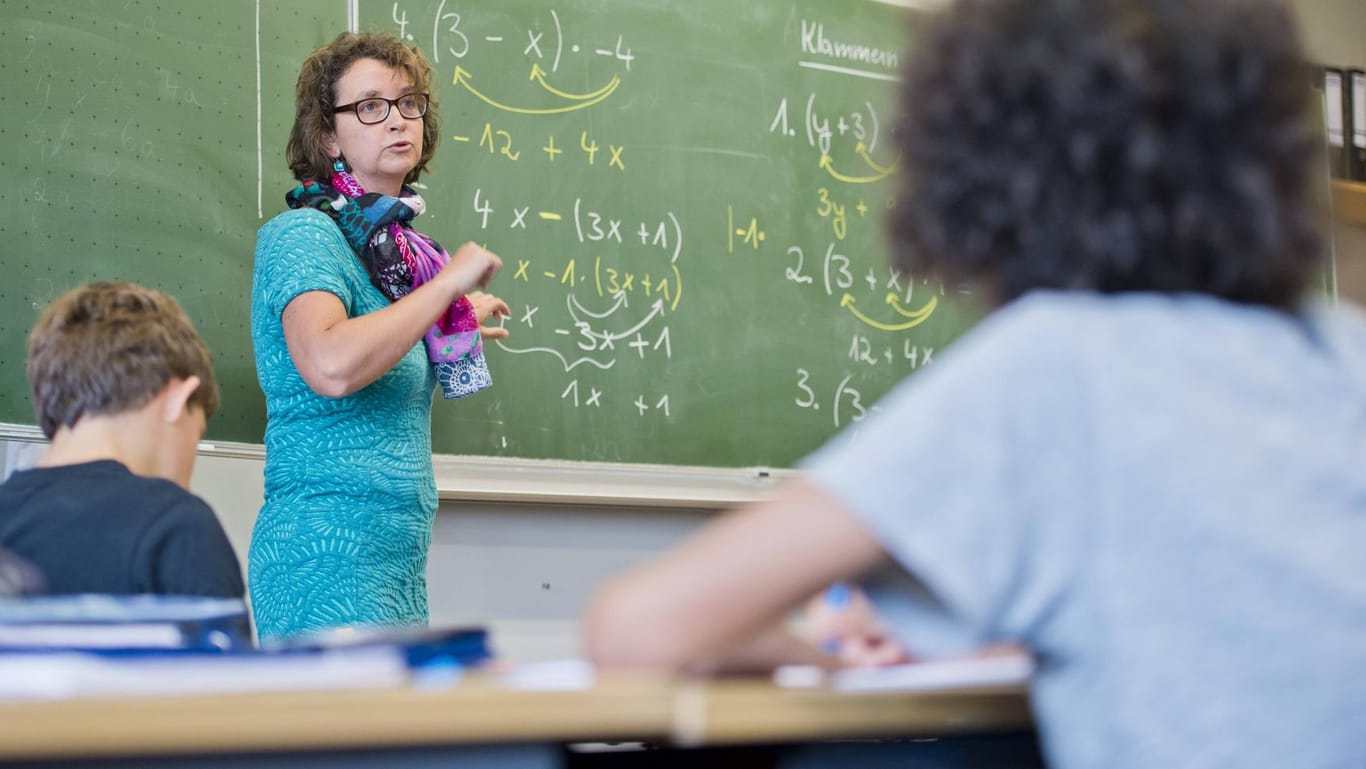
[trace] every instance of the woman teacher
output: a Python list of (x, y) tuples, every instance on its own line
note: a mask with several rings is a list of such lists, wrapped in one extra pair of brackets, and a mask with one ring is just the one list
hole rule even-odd
[(481, 325), (491, 316), (507, 315), (507, 304), (479, 290), (498, 273), (502, 261), (488, 250), (467, 242), (450, 255), (413, 226), (426, 205), (411, 188), (434, 154), (440, 128), (431, 91), (432, 65), (417, 51), (391, 35), (347, 32), (310, 54), (303, 65), (296, 88), (296, 116), (285, 154), (299, 185), (285, 197), (290, 208), (262, 226), (256, 246), (252, 298), (252, 329), (257, 373), (267, 403), (265, 501), (254, 528), (248, 559), (249, 589), (258, 632), (263, 642), (342, 626), (400, 627), (426, 624), (428, 615), (425, 571), (437, 498), (431, 461), (430, 400), (438, 382), (447, 399), (477, 391), (491, 382), (482, 355), (481, 338), (502, 338), (506, 330)]

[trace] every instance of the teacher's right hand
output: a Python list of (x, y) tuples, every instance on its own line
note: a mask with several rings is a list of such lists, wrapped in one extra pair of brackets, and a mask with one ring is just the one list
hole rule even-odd
[(490, 325), (486, 322), (491, 318), (507, 318), (510, 314), (510, 308), (503, 300), (493, 295), (480, 291), (473, 291), (466, 295), (475, 312), (480, 328), (480, 336), (484, 340), (506, 339), (509, 335), (509, 330), (500, 325)]
[(474, 243), (468, 242), (459, 247), (436, 278), (445, 282), (450, 289), (453, 296), (469, 294), (473, 290), (484, 287), (501, 270), (502, 262), (497, 255)]

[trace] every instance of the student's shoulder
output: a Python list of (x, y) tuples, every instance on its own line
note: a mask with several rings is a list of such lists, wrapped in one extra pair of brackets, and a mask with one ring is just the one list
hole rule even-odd
[(133, 475), (132, 485), (140, 489), (148, 503), (145, 507), (159, 517), (169, 515), (192, 518), (213, 517), (213, 511), (206, 501), (194, 493), (167, 479)]
[(21, 501), (27, 497), (30, 491), (31, 483), (26, 477), (26, 471), (15, 471), (4, 482), (0, 482), (0, 516), (18, 507)]
[(130, 478), (137, 478), (119, 461), (105, 459), (80, 463), (29, 468), (15, 471), (1, 488), (16, 492), (22, 492), (57, 487), (64, 489), (91, 489), (125, 482)]
[(41, 514), (53, 505), (72, 498), (73, 494), (79, 494), (79, 499), (97, 498), (101, 492), (92, 489), (86, 482), (89, 478), (83, 466), (59, 466), (55, 467), (38, 467), (16, 470), (0, 486), (0, 516), (7, 516), (14, 520), (19, 516), (27, 518)]
[(159, 514), (166, 509), (185, 507), (209, 509), (209, 504), (174, 482), (164, 478), (154, 478), (149, 475), (138, 475), (122, 466), (122, 473), (108, 479), (110, 483), (130, 494), (135, 494), (140, 507), (153, 515)]
[(15, 472), (0, 489), (0, 499), (33, 501), (61, 498), (64, 504), (105, 509), (112, 505), (120, 505), (120, 521), (137, 527), (139, 518), (154, 519), (170, 510), (175, 514), (212, 514), (211, 508), (200, 498), (170, 480), (134, 474), (123, 463), (113, 460), (98, 460), (91, 462), (35, 468)]
[(134, 520), (128, 521), (129, 525), (141, 531), (140, 539), (145, 542), (162, 541), (169, 537), (176, 537), (190, 534), (196, 537), (203, 532), (221, 532), (221, 525), (211, 506), (199, 496), (166, 479), (137, 476), (133, 477), (127, 488), (140, 496)]
[(1063, 291), (1036, 291), (1015, 300), (991, 312), (945, 354), (945, 359), (954, 361), (957, 369), (986, 370), (1043, 364), (1054, 365), (1068, 357), (1087, 331), (1108, 323), (1109, 308), (1104, 301), (1094, 295)]
[(997, 398), (1003, 389), (1018, 393), (1037, 391), (1060, 392), (1065, 387), (1080, 387), (1097, 366), (1103, 367), (1125, 349), (1126, 340), (1143, 331), (1148, 323), (1170, 311), (1159, 302), (1131, 301), (1091, 292), (1069, 291), (1034, 291), (993, 311), (961, 338), (938, 355), (935, 367), (926, 371), (929, 376), (912, 378), (945, 393), (973, 393), (988, 399)]
[(1131, 336), (1139, 332), (1148, 337), (1186, 334), (1191, 326), (1206, 323), (1211, 317), (1229, 314), (1228, 306), (1210, 297), (1153, 293), (1104, 294), (1080, 291), (1034, 291), (1002, 308), (981, 324), (982, 332), (1004, 346), (1019, 347), (1046, 340), (1048, 347), (1064, 353)]
[(1123, 306), (1127, 303), (1113, 295), (1104, 295), (1091, 292), (1050, 290), (1038, 290), (1027, 294), (999, 310), (992, 318), (1000, 333), (1024, 334), (1045, 332), (1062, 333), (1081, 330), (1078, 324), (1098, 324), (1105, 326), (1112, 324), (1124, 313)]
[(171, 480), (163, 478), (135, 474), (126, 465), (114, 460), (103, 460), (94, 462), (48, 468), (44, 471), (54, 473), (53, 477), (69, 485), (73, 481), (79, 481), (79, 488), (107, 497), (122, 497), (138, 503), (129, 505), (129, 511), (135, 514), (140, 511), (148, 515), (157, 515), (167, 509), (188, 505), (193, 508), (202, 507), (208, 511), (208, 505), (200, 498)]
[(226, 541), (226, 537), (219, 519), (207, 502), (196, 495), (182, 489), (177, 489), (180, 493), (166, 498), (165, 503), (149, 523), (147, 534), (167, 538), (186, 537), (193, 541)]

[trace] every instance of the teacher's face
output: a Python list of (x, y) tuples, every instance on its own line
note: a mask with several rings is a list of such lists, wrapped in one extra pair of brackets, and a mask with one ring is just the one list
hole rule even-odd
[[(406, 176), (419, 162), (423, 147), (423, 120), (404, 118), (396, 106), (391, 106), (385, 120), (371, 124), (362, 123), (352, 108), (334, 115), (335, 129), (327, 149), (331, 157), (343, 156), (360, 185), (367, 191), (397, 196)], [(392, 100), (414, 91), (411, 81), (402, 73), (375, 59), (363, 58), (354, 62), (339, 79), (335, 87), (337, 106), (347, 105), (376, 96)]]

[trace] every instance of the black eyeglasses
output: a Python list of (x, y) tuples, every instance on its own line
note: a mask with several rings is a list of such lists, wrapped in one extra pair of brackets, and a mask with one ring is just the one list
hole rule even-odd
[(422, 93), (404, 94), (393, 100), (380, 97), (367, 98), (352, 103), (335, 107), (334, 114), (350, 111), (354, 112), (360, 122), (364, 124), (376, 124), (382, 122), (388, 118), (391, 106), (396, 106), (400, 115), (407, 119), (420, 119), (426, 114), (429, 103), (429, 95)]

